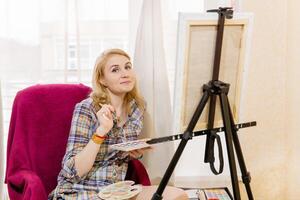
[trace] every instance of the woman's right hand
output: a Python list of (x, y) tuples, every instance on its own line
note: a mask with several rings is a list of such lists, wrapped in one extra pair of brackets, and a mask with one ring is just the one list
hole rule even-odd
[(115, 110), (113, 106), (107, 104), (103, 104), (100, 110), (96, 113), (100, 126), (97, 128), (96, 133), (97, 134), (101, 136), (105, 136), (111, 129), (113, 126), (113, 119), (112, 112), (115, 112)]

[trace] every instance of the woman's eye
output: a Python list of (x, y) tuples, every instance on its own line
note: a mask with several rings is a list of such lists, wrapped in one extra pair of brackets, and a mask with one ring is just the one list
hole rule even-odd
[(125, 69), (131, 69), (133, 67), (131, 65), (127, 65), (126, 64)]
[(112, 72), (118, 72), (120, 70), (118, 68), (114, 68), (113, 67)]

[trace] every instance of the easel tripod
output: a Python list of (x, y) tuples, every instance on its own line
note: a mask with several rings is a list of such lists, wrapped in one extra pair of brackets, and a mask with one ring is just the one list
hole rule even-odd
[[(213, 76), (211, 81), (203, 86), (203, 95), (192, 117), (177, 149), (160, 183), (157, 190), (153, 195), (152, 200), (162, 200), (162, 194), (187, 143), (193, 136), (193, 130), (197, 123), (203, 110), (209, 99), (210, 99), (208, 123), (208, 129), (212, 129), (214, 123), (216, 100), (217, 96), (219, 97), (221, 105), (222, 118), (225, 129), (225, 135), (230, 172), (234, 199), (239, 200), (241, 199), (239, 190), (236, 166), (234, 155), (234, 147), (241, 171), (242, 175), (242, 179), (247, 191), (248, 199), (254, 200), (250, 186), (250, 179), (251, 181), (250, 173), (247, 171), (237, 133), (234, 122), (232, 113), (228, 99), (229, 84), (223, 82), (218, 80), (219, 74), (222, 45), (225, 18), (231, 19), (233, 15), (233, 10), (230, 8), (220, 8), (215, 10), (210, 10), (207, 12), (217, 12), (219, 16), (215, 53), (213, 73)], [(207, 135), (205, 155), (205, 162), (209, 162), (214, 173), (218, 174), (223, 171), (223, 166), (221, 166), (219, 172), (215, 170), (213, 165), (214, 159), (213, 153), (214, 149), (214, 139), (219, 139), (216, 133), (211, 131)], [(222, 151), (219, 145), (219, 152)]]

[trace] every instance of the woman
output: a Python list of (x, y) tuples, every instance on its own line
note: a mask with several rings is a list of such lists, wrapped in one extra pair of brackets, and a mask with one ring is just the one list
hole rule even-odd
[(141, 131), (143, 124), (143, 117), (145, 106), (143, 99), (139, 94), (137, 90), (135, 73), (132, 68), (132, 64), (127, 53), (119, 49), (111, 49), (104, 52), (97, 60), (94, 68), (93, 77), (93, 90), (90, 97), (77, 104), (74, 111), (70, 133), (68, 141), (66, 153), (63, 159), (62, 168), (58, 177), (58, 184), (54, 191), (49, 195), (49, 199), (99, 199), (97, 194), (102, 187), (120, 181), (124, 180), (127, 170), (127, 164), (129, 159), (138, 159), (142, 157), (145, 149), (135, 150), (128, 153), (118, 151), (110, 149), (109, 145), (137, 139)]

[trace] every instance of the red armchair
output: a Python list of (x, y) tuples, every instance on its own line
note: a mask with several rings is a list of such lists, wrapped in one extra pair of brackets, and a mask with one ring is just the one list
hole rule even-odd
[[(92, 89), (81, 84), (50, 84), (48, 85), (38, 85), (27, 88), (21, 91), (16, 95), (13, 106), (9, 130), (7, 149), (7, 164), (5, 182), (8, 186), (9, 195), (12, 200), (26, 199), (37, 200), (47, 199), (47, 195), (54, 189), (57, 183), (57, 177), (61, 167), (61, 162), (65, 152), (73, 111), (75, 104), (86, 98)], [(132, 160), (129, 164), (127, 178), (143, 185), (150, 185), (150, 181), (147, 173), (143, 165), (137, 160)]]

